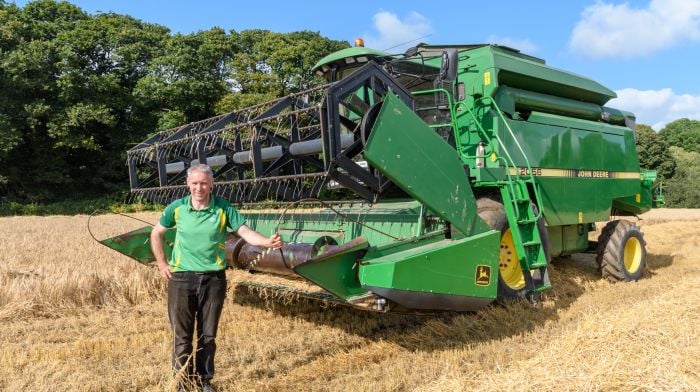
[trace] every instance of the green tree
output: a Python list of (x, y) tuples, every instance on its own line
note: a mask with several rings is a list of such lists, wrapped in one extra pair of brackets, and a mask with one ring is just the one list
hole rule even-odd
[(316, 62), (329, 53), (348, 47), (348, 42), (327, 39), (316, 32), (305, 31), (288, 33), (278, 33), (265, 30), (246, 30), (239, 32), (231, 31), (234, 55), (228, 63), (228, 81), (230, 93), (225, 96), (217, 107), (219, 112), (229, 111), (308, 89), (323, 82), (312, 74), (311, 69)]
[(126, 150), (156, 131), (199, 120), (228, 110), (306, 89), (317, 82), (309, 70), (317, 60), (330, 52), (348, 46), (345, 42), (329, 40), (316, 33), (300, 32), (283, 34), (260, 30), (227, 33), (218, 27), (188, 35), (172, 34), (163, 26), (145, 23), (128, 16), (109, 13), (90, 15), (66, 1), (39, 0), (31, 2), (22, 7), (0, 0), (0, 159), (0, 200), (43, 201), (109, 194), (127, 187)]
[(675, 175), (667, 182), (666, 191), (666, 202), (668, 207), (693, 208), (700, 208), (700, 153), (693, 151), (686, 151), (681, 147), (671, 146), (670, 151), (678, 164)]
[(145, 24), (130, 17), (112, 14), (90, 16), (67, 2), (38, 1), (27, 4), (22, 10), (13, 5), (0, 6), (0, 18), (4, 19), (0, 31), (0, 60), (2, 67), (0, 78), (3, 94), (0, 100), (0, 120), (9, 130), (0, 140), (0, 185), (9, 198), (23, 200), (45, 200), (59, 195), (63, 197), (94, 195), (122, 188), (116, 184), (125, 181), (124, 164), (126, 143), (145, 136), (144, 128), (151, 129), (154, 124), (144, 120), (146, 112), (132, 96), (133, 88), (153, 56), (161, 51), (160, 42), (168, 36), (168, 30), (162, 27)]
[(47, 196), (52, 186), (68, 179), (63, 153), (52, 151), (53, 143), (47, 132), (47, 123), (57, 109), (58, 87), (55, 82), (56, 76), (59, 72), (57, 64), (59, 49), (54, 41), (58, 35), (71, 29), (74, 24), (88, 17), (80, 9), (68, 3), (57, 3), (50, 1), (38, 1), (27, 4), (22, 10), (13, 5), (0, 5), (3, 30), (0, 57), (1, 70), (0, 77), (0, 87), (3, 93), (0, 102), (0, 119), (9, 130), (1, 140), (0, 177), (4, 177), (3, 186), (9, 195), (26, 199), (39, 199)]
[(683, 118), (667, 124), (659, 133), (667, 142), (671, 146), (675, 146), (683, 148), (686, 151), (700, 152), (700, 121)]
[(676, 166), (676, 164), (669, 150), (669, 147), (665, 140), (648, 125), (638, 124), (636, 128), (636, 142), (637, 150), (641, 167), (647, 169), (656, 170), (658, 175), (662, 179), (669, 179), (673, 176)]
[[(14, 83), (11, 74), (5, 71), (5, 65), (8, 54), (15, 49), (22, 39), (22, 34), (23, 26), (19, 16), (21, 10), (13, 4), (7, 4), (3, 1), (0, 1), (0, 91), (4, 92), (0, 96), (0, 134), (0, 159), (6, 154), (18, 145), (21, 141), (21, 132), (14, 123), (11, 109), (17, 107), (11, 94)], [(0, 183), (5, 178), (0, 176)]]
[(163, 53), (148, 64), (147, 73), (136, 85), (134, 94), (145, 102), (156, 117), (159, 130), (168, 129), (174, 126), (212, 116), (216, 114), (215, 105), (226, 93), (226, 85), (224, 81), (226, 73), (225, 65), (232, 55), (230, 39), (221, 28), (214, 28), (188, 35), (178, 34), (168, 37)]

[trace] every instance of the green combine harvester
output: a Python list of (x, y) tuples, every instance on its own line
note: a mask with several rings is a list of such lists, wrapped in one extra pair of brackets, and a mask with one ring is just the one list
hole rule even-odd
[[(587, 78), (547, 66), (544, 61), (504, 46), (492, 45), (419, 45), (398, 56), (359, 46), (342, 50), (321, 59), (312, 70), (328, 83), (307, 91), (159, 133), (127, 151), (132, 193), (137, 197), (164, 204), (188, 193), (184, 181), (189, 165), (204, 161), (215, 169), (215, 194), (238, 204), (252, 228), (268, 236), (277, 230), (286, 242), (284, 249), (273, 251), (252, 247), (232, 235), (227, 244), (227, 266), (303, 279), (323, 289), (326, 295), (355, 307), (382, 312), (435, 310), (476, 311), (498, 299), (535, 298), (550, 287), (548, 268), (551, 258), (595, 249), (602, 276), (613, 281), (633, 281), (641, 278), (646, 262), (645, 240), (638, 226), (626, 220), (610, 220), (595, 243), (587, 238), (597, 222), (643, 213), (663, 199), (655, 184), (655, 172), (640, 169), (634, 138), (634, 114), (604, 106), (616, 93)], [(150, 228), (146, 227), (102, 242), (147, 264), (153, 260), (147, 241)]]

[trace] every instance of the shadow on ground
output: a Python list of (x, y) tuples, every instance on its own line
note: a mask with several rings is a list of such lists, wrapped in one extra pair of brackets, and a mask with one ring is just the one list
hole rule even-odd
[(651, 254), (651, 253), (647, 255), (647, 267), (645, 271), (644, 278), (650, 278), (658, 274), (657, 270), (669, 267), (673, 264), (674, 260), (674, 256), (670, 255), (662, 254)]
[(523, 300), (494, 304), (478, 312), (473, 313), (439, 312), (427, 314), (387, 314), (370, 312), (332, 303), (303, 298), (274, 298), (270, 295), (263, 299), (247, 286), (239, 285), (233, 287), (232, 300), (242, 305), (261, 308), (281, 316), (301, 318), (311, 323), (339, 328), (372, 341), (390, 341), (410, 350), (429, 351), (463, 347), (467, 345), (483, 343), (490, 340), (497, 340), (531, 331), (558, 317), (560, 311), (567, 308), (584, 293), (589, 283), (601, 279), (596, 268), (583, 254), (583, 259), (556, 259), (549, 272), (553, 288), (546, 293), (541, 303), (533, 304)]
[(655, 270), (668, 267), (672, 265), (674, 261), (674, 256), (670, 255), (662, 254), (651, 254), (651, 253), (647, 255), (647, 268), (651, 270)]

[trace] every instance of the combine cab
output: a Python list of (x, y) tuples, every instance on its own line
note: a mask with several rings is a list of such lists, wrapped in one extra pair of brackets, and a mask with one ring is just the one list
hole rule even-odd
[[(279, 252), (255, 248), (234, 237), (227, 243), (228, 266), (304, 279), (339, 301), (368, 310), (477, 310), (497, 299), (532, 297), (549, 288), (548, 265), (551, 257), (585, 251), (595, 246), (587, 239), (596, 222), (608, 221), (611, 216), (637, 215), (651, 208), (655, 173), (640, 170), (634, 140), (634, 115), (604, 106), (616, 93), (589, 79), (547, 66), (544, 61), (506, 47), (491, 45), (438, 46), (419, 45), (400, 57), (362, 47), (349, 48), (323, 58), (313, 70), (328, 83), (318, 88), (156, 134), (127, 152), (132, 194), (163, 205), (188, 193), (184, 181), (187, 169), (192, 163), (206, 162), (215, 170), (215, 194), (239, 205), (252, 228), (268, 236), (277, 230), (287, 243)], [(646, 262), (645, 243), (639, 228), (625, 219), (609, 222), (596, 245), (602, 276), (617, 282), (640, 279)], [(146, 242), (149, 229), (145, 228), (103, 242), (146, 263), (153, 260)]]

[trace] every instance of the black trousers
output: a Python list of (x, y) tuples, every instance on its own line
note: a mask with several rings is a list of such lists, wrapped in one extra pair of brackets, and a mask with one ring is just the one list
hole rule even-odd
[[(184, 367), (186, 376), (204, 381), (212, 380), (215, 371), (214, 360), (216, 348), (215, 340), (225, 297), (227, 285), (226, 276), (224, 271), (210, 273), (180, 272), (173, 273), (168, 284), (168, 315), (173, 334), (172, 364), (175, 371), (179, 372)], [(197, 352), (193, 354), (193, 336), (196, 327), (197, 335)]]

